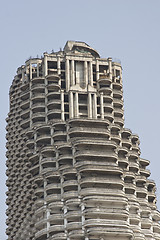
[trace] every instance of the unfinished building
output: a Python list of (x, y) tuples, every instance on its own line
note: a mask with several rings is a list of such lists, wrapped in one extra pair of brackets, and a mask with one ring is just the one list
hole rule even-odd
[(139, 137), (124, 126), (124, 121), (122, 79), (122, 66), (110, 58), (100, 58), (99, 53), (83, 42), (68, 41), (62, 51), (47, 53), (41, 58), (35, 58), (27, 60), (24, 65), (18, 68), (10, 90), (10, 108), (7, 120), (7, 173), (7, 183), (8, 189), (6, 202), (8, 206), (7, 213), (7, 230), (8, 240), (116, 240), (160, 240), (160, 214), (157, 209), (156, 204), (155, 185), (154, 181), (149, 179), (150, 172), (146, 167), (150, 162), (140, 157)]

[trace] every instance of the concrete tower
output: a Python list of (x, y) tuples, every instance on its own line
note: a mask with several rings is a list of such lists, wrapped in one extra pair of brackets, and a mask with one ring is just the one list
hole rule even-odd
[(132, 133), (130, 129), (124, 128), (123, 96), (122, 85), (122, 66), (110, 58), (100, 58), (99, 54), (84, 42), (68, 41), (62, 51), (49, 54), (44, 52), (44, 57), (29, 59), (25, 64), (18, 68), (10, 90), (10, 109), (7, 120), (7, 164), (7, 203), (8, 207), (7, 212), (7, 230), (8, 240), (116, 240), (160, 240), (160, 215), (156, 206), (155, 183), (149, 179), (150, 173), (146, 167), (150, 161), (140, 158), (139, 140), (138, 136)]

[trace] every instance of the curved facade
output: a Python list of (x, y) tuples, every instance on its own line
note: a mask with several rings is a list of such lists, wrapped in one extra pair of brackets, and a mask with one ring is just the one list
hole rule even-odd
[(85, 43), (81, 42), (67, 41), (63, 51), (49, 54), (45, 52), (43, 58), (29, 59), (24, 65), (17, 69), (17, 73), (10, 89), (10, 109), (7, 120), (7, 177), (7, 184), (8, 188), (7, 195), (7, 223), (8, 227), (6, 231), (9, 240), (107, 240), (160, 240), (160, 215), (156, 206), (155, 183), (149, 179), (150, 171), (146, 168), (150, 161), (140, 158), (139, 137), (131, 132), (131, 130), (124, 127), (122, 68), (119, 63), (113, 62), (111, 58), (106, 59), (100, 58), (99, 54)]

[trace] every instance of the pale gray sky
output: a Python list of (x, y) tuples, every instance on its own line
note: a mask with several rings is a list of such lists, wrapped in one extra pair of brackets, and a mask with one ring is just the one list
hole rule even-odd
[(84, 41), (97, 50), (102, 57), (115, 57), (121, 60), (123, 68), (124, 99), (125, 119), (125, 126), (140, 136), (141, 146), (141, 156), (151, 161), (149, 168), (152, 171), (151, 178), (155, 180), (157, 185), (158, 205), (160, 209), (160, 158), (159, 154), (160, 144), (159, 135), (160, 137), (160, 78), (159, 74), (160, 64), (160, 0), (154, 0), (82, 0), (78, 1), (74, 0), (37, 0), (31, 1), (15, 0), (1, 1), (0, 2), (0, 28), (1, 32), (0, 43), (0, 65), (1, 87), (0, 102), (1, 106), (0, 129), (0, 182), (0, 240), (6, 240), (5, 231), (5, 179), (5, 121), (8, 111), (8, 91), (17, 68), (24, 63), (27, 58), (39, 56), (46, 51), (51, 52), (52, 48), (57, 51), (64, 46), (67, 40), (75, 40)]

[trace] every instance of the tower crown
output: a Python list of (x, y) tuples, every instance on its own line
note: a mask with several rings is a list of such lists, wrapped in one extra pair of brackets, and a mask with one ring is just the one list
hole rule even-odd
[(126, 240), (160, 240), (160, 215), (156, 208), (155, 183), (149, 179), (150, 173), (146, 167), (150, 162), (140, 157), (139, 137), (124, 127), (122, 72), (121, 65), (110, 58), (101, 58), (97, 52), (84, 42), (68, 41), (65, 46), (63, 51), (47, 53), (41, 58), (28, 59), (23, 66), (19, 67), (10, 89), (10, 109), (7, 120), (7, 173), (8, 198), (6, 202), (8, 206), (7, 213), (7, 231), (8, 239), (19, 240), (91, 240), (95, 239)]

